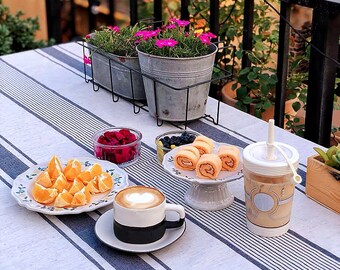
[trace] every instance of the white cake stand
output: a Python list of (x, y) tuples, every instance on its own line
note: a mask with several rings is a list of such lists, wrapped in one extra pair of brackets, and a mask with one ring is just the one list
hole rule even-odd
[[(164, 155), (162, 166), (171, 174), (176, 177), (184, 180), (190, 183), (190, 187), (185, 194), (184, 198), (186, 203), (195, 209), (204, 210), (219, 210), (228, 207), (234, 201), (234, 197), (230, 191), (228, 190), (227, 183), (241, 179), (243, 177), (242, 168), (242, 160), (240, 160), (237, 170), (233, 172), (221, 171), (216, 180), (203, 179), (197, 178), (195, 171), (191, 171), (179, 170), (174, 166), (173, 157), (181, 147), (177, 147)], [(223, 143), (215, 143), (215, 150), (217, 151), (218, 147)]]

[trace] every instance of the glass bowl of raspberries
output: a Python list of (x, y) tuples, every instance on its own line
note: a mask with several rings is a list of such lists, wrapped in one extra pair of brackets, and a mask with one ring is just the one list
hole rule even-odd
[(121, 167), (125, 167), (135, 163), (139, 159), (141, 152), (141, 143), (142, 135), (140, 131), (131, 128), (121, 127), (111, 127), (106, 129), (101, 130), (95, 133), (93, 137), (94, 153), (95, 157), (102, 160), (106, 160), (116, 164)]
[(156, 137), (155, 141), (157, 149), (157, 157), (159, 162), (162, 163), (164, 155), (173, 149), (178, 146), (192, 143), (199, 134), (195, 132), (191, 131), (180, 131), (176, 130), (178, 131), (170, 131), (160, 135)]

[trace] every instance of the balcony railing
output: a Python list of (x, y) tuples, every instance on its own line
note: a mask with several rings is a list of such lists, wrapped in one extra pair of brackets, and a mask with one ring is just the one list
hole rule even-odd
[[(280, 16), (279, 39), (277, 72), (278, 78), (278, 82), (276, 90), (275, 113), (274, 117), (276, 125), (283, 127), (284, 123), (284, 109), (288, 68), (289, 34), (292, 30), (289, 24), (291, 5), (296, 4), (313, 8), (312, 38), (310, 43), (311, 47), (306, 115), (305, 126), (305, 137), (310, 140), (328, 147), (331, 132), (334, 90), (335, 80), (340, 68), (339, 61), (340, 10), (340, 0), (281, 0), (280, 7)], [(244, 0), (244, 13), (243, 38), (242, 42), (243, 50), (251, 51), (252, 47), (254, 0)], [(220, 1), (216, 0), (210, 0), (210, 9), (209, 26), (212, 33), (218, 35), (220, 26), (219, 21)], [(60, 1), (54, 1), (46, 0), (47, 8), (48, 21), (50, 37), (61, 34), (61, 31), (55, 28), (55, 12), (53, 15), (53, 10), (58, 12), (58, 5), (60, 5)], [(88, 13), (88, 30), (95, 29), (96, 16), (93, 12), (93, 5), (98, 5), (99, 0), (83, 0), (88, 1), (87, 5)], [(130, 18), (130, 24), (134, 25), (139, 19), (137, 0), (130, 0), (129, 3), (130, 10), (129, 14)], [(162, 0), (154, 0), (153, 11), (153, 16), (155, 21), (162, 21)], [(191, 1), (185, 0), (181, 0), (181, 5), (180, 10), (182, 19), (189, 19), (189, 13), (188, 8)], [(113, 15), (115, 10), (115, 1), (108, 0), (109, 6), (109, 11), (108, 15), (110, 24), (115, 24), (115, 19)], [(242, 60), (242, 67), (251, 65), (246, 56)], [(74, 6), (74, 0), (70, 0), (72, 6)], [(270, 3), (265, 3), (271, 8)]]

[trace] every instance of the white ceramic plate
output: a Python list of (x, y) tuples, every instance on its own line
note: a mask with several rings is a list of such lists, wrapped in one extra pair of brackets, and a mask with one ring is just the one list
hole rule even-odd
[[(109, 210), (99, 217), (95, 225), (95, 232), (100, 241), (109, 246), (116, 249), (128, 252), (137, 253), (143, 253), (152, 252), (158, 250), (167, 246), (174, 242), (182, 236), (186, 228), (185, 222), (181, 227), (173, 229), (167, 229), (163, 237), (159, 240), (152, 243), (146, 244), (131, 244), (123, 242), (117, 239), (114, 233), (113, 228), (113, 222), (114, 214), (113, 209)], [(168, 211), (166, 214), (168, 220), (175, 220), (178, 218), (178, 214), (176, 212)]]
[[(20, 205), (30, 210), (50, 215), (78, 214), (84, 212), (88, 212), (103, 207), (112, 203), (117, 192), (122, 189), (129, 186), (128, 177), (127, 173), (116, 165), (110, 162), (96, 159), (94, 158), (75, 158), (79, 160), (82, 165), (82, 171), (96, 163), (100, 164), (103, 170), (111, 174), (114, 181), (114, 186), (110, 191), (93, 195), (91, 195), (91, 202), (83, 206), (59, 208), (52, 205), (44, 205), (39, 203), (34, 200), (31, 191), (34, 181), (38, 174), (45, 170), (47, 167), (49, 161), (33, 166), (19, 176), (14, 180), (11, 192), (12, 196), (17, 200)], [(60, 160), (64, 167), (68, 161)]]
[[(200, 184), (212, 185), (213, 184), (220, 184), (224, 182), (231, 182), (239, 179), (243, 177), (242, 168), (243, 165), (242, 160), (242, 153), (243, 149), (240, 148), (240, 161), (238, 166), (236, 170), (232, 172), (225, 171), (221, 171), (216, 179), (210, 179), (212, 180), (206, 179), (198, 178), (195, 171), (181, 170), (176, 168), (173, 161), (176, 153), (180, 150), (182, 146), (180, 146), (175, 148), (166, 154), (165, 155), (162, 163), (164, 168), (171, 174), (176, 177), (186, 180), (190, 182), (196, 182)], [(227, 145), (229, 144), (215, 142), (215, 145), (213, 153), (217, 153), (219, 146), (223, 145)]]

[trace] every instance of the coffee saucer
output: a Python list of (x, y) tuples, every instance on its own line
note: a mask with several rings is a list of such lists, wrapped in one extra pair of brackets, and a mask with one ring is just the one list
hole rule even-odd
[[(113, 231), (113, 221), (114, 213), (112, 208), (100, 216), (96, 222), (95, 227), (95, 233), (99, 240), (105, 244), (119, 250), (135, 253), (145, 253), (155, 251), (163, 248), (173, 243), (182, 236), (186, 228), (186, 223), (184, 222), (183, 226), (173, 229), (167, 229), (163, 237), (159, 240), (152, 243), (146, 244), (131, 244), (123, 242), (117, 239)], [(167, 211), (167, 220), (175, 220), (178, 218), (178, 214), (173, 211)]]

